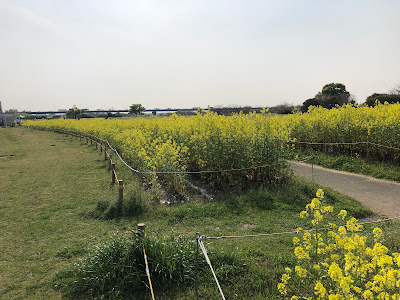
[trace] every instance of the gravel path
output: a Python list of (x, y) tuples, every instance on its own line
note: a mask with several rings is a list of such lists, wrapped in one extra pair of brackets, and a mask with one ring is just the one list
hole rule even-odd
[[(400, 183), (385, 180), (377, 179), (368, 176), (355, 174), (347, 172), (328, 169), (314, 165), (313, 175), (314, 173), (314, 181), (324, 186), (330, 187), (340, 192), (348, 195), (360, 201), (365, 206), (369, 208), (373, 211), (381, 215), (389, 217), (395, 217), (400, 216)], [(312, 168), (310, 164), (292, 162), (291, 164), (295, 173), (308, 179), (312, 179)]]

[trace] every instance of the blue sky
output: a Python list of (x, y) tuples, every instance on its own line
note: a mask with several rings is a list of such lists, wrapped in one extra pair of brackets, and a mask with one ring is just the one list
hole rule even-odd
[(0, 0), (0, 98), (4, 109), (47, 110), (67, 108), (76, 105), (81, 108), (126, 109), (133, 103), (140, 103), (147, 108), (224, 106), (233, 105), (270, 106), (285, 103), (297, 105), (314, 96), (326, 83), (339, 82), (344, 84), (360, 103), (373, 92), (387, 92), (400, 83), (400, 1), (237, 1), (209, 0), (195, 1), (145, 1), (60, 1), (56, 0), (18, 1)]

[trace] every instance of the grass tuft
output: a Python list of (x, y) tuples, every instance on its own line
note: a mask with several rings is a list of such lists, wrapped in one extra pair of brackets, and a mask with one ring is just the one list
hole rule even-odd
[[(115, 237), (109, 242), (101, 244), (92, 250), (89, 255), (71, 267), (59, 273), (56, 278), (57, 284), (66, 295), (73, 297), (98, 297), (107, 299), (116, 298), (132, 298), (132, 296), (143, 297), (149, 293), (141, 239), (135, 235), (128, 237)], [(173, 236), (163, 241), (155, 237), (148, 237), (144, 239), (144, 245), (148, 259), (153, 287), (156, 291), (170, 291), (182, 285), (189, 286), (193, 283), (195, 276), (195, 251), (194, 242), (180, 236)]]

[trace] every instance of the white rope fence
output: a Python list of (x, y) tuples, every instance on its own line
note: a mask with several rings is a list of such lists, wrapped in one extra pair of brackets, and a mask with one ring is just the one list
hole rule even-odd
[(391, 149), (395, 150), (400, 151), (400, 148), (371, 142), (368, 141), (364, 142), (311, 142), (292, 140), (294, 141), (290, 141), (290, 143), (312, 145), (328, 145), (332, 146), (337, 145), (361, 145), (359, 144), (371, 145), (384, 148)]
[[(207, 240), (207, 239), (211, 240), (228, 239), (241, 238), (258, 237), (273, 236), (284, 235), (293, 234), (297, 234), (300, 232), (297, 230), (295, 231), (271, 233), (270, 233), (251, 235), (239, 235), (221, 236), (215, 237), (201, 236), (202, 240)], [(365, 225), (377, 223), (382, 223), (386, 222), (400, 219), (400, 216), (396, 216), (396, 217), (381, 219), (369, 221), (358, 223), (358, 225)], [(312, 232), (316, 230), (314, 229), (310, 229), (304, 230), (304, 229), (301, 231), (308, 232)], [(319, 230), (328, 230), (328, 228), (319, 228)], [(348, 225), (341, 225), (337, 227), (344, 227), (344, 228)]]
[(214, 279), (215, 280), (219, 291), (223, 300), (225, 300), (225, 298), (224, 294), (220, 285), (217, 277), (215, 273), (210, 260), (208, 256), (207, 251), (205, 247), (201, 236), (197, 241), (199, 246), (202, 251), (207, 263), (209, 266), (212, 272)]

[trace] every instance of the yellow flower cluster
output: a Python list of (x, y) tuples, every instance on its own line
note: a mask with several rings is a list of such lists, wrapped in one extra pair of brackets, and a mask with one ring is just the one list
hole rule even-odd
[[(363, 299), (400, 299), (400, 253), (392, 253), (379, 241), (382, 236), (382, 230), (378, 228), (373, 229), (374, 245), (368, 246), (367, 237), (360, 234), (363, 228), (355, 218), (348, 219), (345, 226), (338, 226), (328, 222), (328, 214), (333, 214), (333, 207), (323, 205), (323, 199), (324, 195), (322, 190), (318, 190), (317, 197), (312, 200), (300, 214), (301, 218), (309, 218), (311, 223), (314, 227), (312, 231), (302, 231), (302, 238), (296, 237), (292, 240), (295, 247), (294, 252), (298, 263), (293, 274), (290, 268), (286, 268), (278, 287), (279, 291), (285, 299)], [(342, 209), (338, 215), (339, 219), (345, 220), (348, 213)]]

